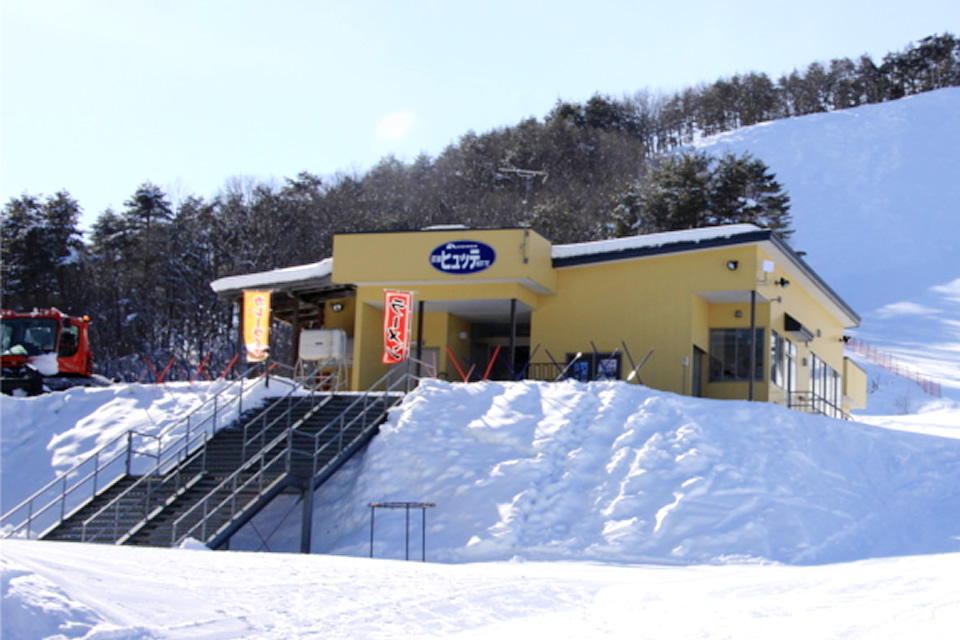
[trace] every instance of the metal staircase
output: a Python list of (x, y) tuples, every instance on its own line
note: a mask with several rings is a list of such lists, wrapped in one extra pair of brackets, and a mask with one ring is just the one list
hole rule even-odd
[[(227, 546), (231, 536), (280, 493), (294, 491), (302, 494), (304, 510), (301, 550), (308, 551), (313, 490), (332, 475), (347, 460), (374, 436), (390, 408), (401, 400), (409, 382), (405, 376), (383, 382), (383, 391), (358, 394), (328, 394), (295, 387), (286, 396), (269, 400), (264, 406), (240, 412), (239, 418), (227, 427), (195, 430), (193, 436), (181, 437), (182, 445), (164, 456), (157, 448), (157, 465), (147, 473), (132, 473), (128, 443), (126, 471), (67, 514), (67, 495), (60, 499), (61, 518), (38, 535), (41, 539), (157, 546), (172, 546), (193, 537), (213, 548)], [(31, 532), (29, 518), (24, 531), (23, 525), (5, 534)]]

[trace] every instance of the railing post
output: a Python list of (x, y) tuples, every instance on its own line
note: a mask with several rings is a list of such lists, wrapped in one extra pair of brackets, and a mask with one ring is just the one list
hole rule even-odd
[(62, 481), (61, 497), (60, 520), (62, 522), (65, 516), (67, 487), (66, 488), (66, 484), (67, 476), (63, 476)]
[(30, 528), (32, 523), (33, 517), (33, 507), (34, 501), (30, 500), (28, 504), (29, 506), (28, 511), (28, 515), (26, 525), (27, 523), (27, 529), (26, 534), (28, 540), (30, 537)]
[(288, 427), (287, 430), (287, 447), (285, 465), (285, 473), (289, 474), (292, 472), (293, 460), (292, 461), (293, 453), (293, 430)]
[(93, 487), (93, 493), (94, 497), (97, 493), (98, 487), (99, 459), (99, 455), (100, 451), (98, 450), (94, 456), (94, 464)]
[(131, 475), (131, 468), (132, 446), (132, 431), (127, 431), (127, 447), (125, 469), (127, 475)]

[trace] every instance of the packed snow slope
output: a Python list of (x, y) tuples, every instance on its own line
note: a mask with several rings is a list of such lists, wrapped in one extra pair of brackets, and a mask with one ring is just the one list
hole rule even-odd
[[(722, 562), (732, 557), (796, 564), (818, 564), (892, 555), (941, 553), (960, 550), (960, 424), (958, 404), (945, 399), (931, 405), (924, 415), (936, 420), (936, 436), (808, 415), (769, 404), (689, 398), (621, 382), (576, 383), (502, 382), (455, 384), (427, 379), (393, 412), (378, 437), (316, 493), (313, 548), (320, 553), (363, 556), (370, 554), (370, 503), (405, 501), (436, 503), (426, 516), (429, 559), (453, 563), (512, 559), (674, 563)], [(106, 389), (85, 388), (34, 398), (3, 398), (3, 494), (5, 510), (38, 488), (118, 428), (158, 433), (170, 430), (190, 397), (209, 395), (217, 385), (185, 383), (171, 386), (123, 385)], [(287, 497), (262, 514), (230, 546), (234, 549), (298, 550), (300, 507)], [(373, 551), (377, 557), (403, 558), (406, 553), (404, 511), (379, 515)], [(414, 518), (410, 538), (421, 540), (420, 517)]]
[(939, 286), (960, 278), (960, 218), (957, 214), (960, 187), (960, 87), (953, 87), (889, 102), (759, 124), (703, 139), (696, 147), (713, 155), (748, 152), (766, 163), (789, 194), (794, 225), (793, 247), (806, 253), (806, 260), (858, 310), (865, 312), (915, 296), (933, 286)]
[(943, 382), (945, 388), (960, 390), (960, 241), (960, 214), (960, 88), (952, 87), (895, 101), (827, 113), (769, 122), (706, 138), (697, 143), (697, 148), (713, 155), (750, 153), (768, 165), (790, 196), (795, 233), (791, 242), (795, 249), (806, 252), (806, 260), (863, 318), (862, 327), (853, 333)]
[[(675, 563), (715, 562), (734, 557), (802, 564), (848, 561), (870, 557), (960, 551), (960, 526), (955, 517), (960, 499), (960, 425), (950, 437), (922, 436), (808, 415), (767, 404), (692, 399), (623, 383), (499, 383), (455, 384), (426, 379), (394, 415), (366, 452), (320, 491), (316, 505), (315, 549), (327, 553), (362, 555), (369, 553), (369, 502), (410, 501), (437, 503), (426, 517), (430, 559), (447, 562), (523, 559)], [(374, 554), (379, 557), (403, 557), (405, 516), (378, 515)]]

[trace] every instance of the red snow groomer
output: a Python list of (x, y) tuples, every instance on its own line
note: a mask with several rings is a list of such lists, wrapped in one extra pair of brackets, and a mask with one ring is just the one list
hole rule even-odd
[(36, 395), (48, 390), (61, 390), (75, 386), (94, 384), (93, 364), (94, 360), (88, 337), (89, 316), (75, 317), (63, 313), (54, 307), (30, 312), (3, 310), (0, 319), (0, 328), (2, 332), (2, 354), (0, 360), (2, 371), (2, 393), (11, 394), (18, 390), (30, 395)]

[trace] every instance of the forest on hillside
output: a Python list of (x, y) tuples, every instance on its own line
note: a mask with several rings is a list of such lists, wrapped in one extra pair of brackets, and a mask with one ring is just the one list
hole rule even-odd
[(558, 101), (548, 114), (480, 134), (469, 131), (434, 158), (423, 155), (408, 163), (388, 155), (367, 172), (320, 176), (305, 171), (281, 182), (231, 178), (215, 196), (187, 195), (176, 202), (151, 182), (137, 186), (120, 211), (103, 210), (88, 233), (78, 227), (82, 206), (65, 189), (52, 195), (26, 193), (5, 203), (2, 212), (2, 308), (27, 309), (55, 306), (68, 313), (92, 316), (99, 369), (107, 375), (136, 379), (144, 374), (144, 358), (160, 363), (172, 358), (195, 363), (213, 353), (213, 362), (226, 362), (236, 349), (231, 306), (215, 297), (208, 284), (216, 278), (318, 261), (330, 254), (333, 234), (352, 231), (405, 230), (452, 223), (478, 227), (529, 226), (556, 243), (579, 242), (633, 234), (749, 221), (790, 236), (789, 185), (781, 185), (759, 158), (730, 156), (716, 159), (682, 150), (697, 138), (761, 122), (893, 100), (949, 86), (960, 86), (960, 39), (948, 33), (927, 37), (876, 62), (867, 56), (818, 62), (774, 80), (762, 73), (739, 74), (667, 95), (644, 90), (622, 97), (596, 94), (584, 103)]

